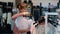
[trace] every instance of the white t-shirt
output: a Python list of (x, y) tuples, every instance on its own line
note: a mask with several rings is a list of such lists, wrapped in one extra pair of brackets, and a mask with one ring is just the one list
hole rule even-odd
[[(21, 16), (19, 17), (15, 20), (16, 26), (19, 30), (24, 29), (26, 29), (31, 28), (34, 22), (34, 21), (28, 18)], [(25, 34), (27, 33), (22, 33)]]

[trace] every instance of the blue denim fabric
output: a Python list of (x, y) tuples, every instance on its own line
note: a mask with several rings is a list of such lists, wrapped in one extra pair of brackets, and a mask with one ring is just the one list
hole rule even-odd
[(11, 30), (13, 30), (14, 24), (14, 20), (11, 19), (10, 23), (11, 21)]

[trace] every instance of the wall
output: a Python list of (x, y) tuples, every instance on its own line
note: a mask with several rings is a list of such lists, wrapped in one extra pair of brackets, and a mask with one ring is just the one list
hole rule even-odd
[[(50, 3), (54, 5), (55, 7), (57, 4), (58, 0), (32, 0), (34, 6), (35, 5), (39, 5), (40, 3), (41, 2), (42, 2), (42, 6), (47, 7), (48, 5), (48, 3)], [(13, 2), (14, 4), (14, 8), (15, 6), (15, 0), (0, 0), (0, 1), (5, 2)], [(22, 1), (23, 1), (24, 0), (22, 0)]]
[(0, 1), (7, 2), (14, 2), (14, 0), (0, 0)]
[(40, 3), (41, 2), (42, 2), (42, 6), (47, 7), (48, 5), (48, 3), (50, 3), (54, 5), (55, 6), (58, 4), (56, 3), (60, 0), (32, 0), (34, 6), (35, 5), (39, 5)]

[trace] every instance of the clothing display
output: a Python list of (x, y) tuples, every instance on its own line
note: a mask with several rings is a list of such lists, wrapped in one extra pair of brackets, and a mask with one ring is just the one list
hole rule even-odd
[(3, 13), (3, 16), (2, 16), (5, 20), (6, 18), (7, 13)]
[(12, 20), (12, 17), (10, 21), (11, 25), (11, 29), (13, 32), (14, 24), (14, 20)]
[(2, 9), (0, 7), (0, 16), (2, 16)]
[(8, 13), (7, 22), (7, 24), (12, 24), (10, 23), (11, 17), (11, 13)]

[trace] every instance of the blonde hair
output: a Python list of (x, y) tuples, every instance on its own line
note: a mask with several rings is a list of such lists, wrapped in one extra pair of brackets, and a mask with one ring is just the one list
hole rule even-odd
[(21, 9), (23, 9), (25, 6), (27, 9), (27, 4), (22, 2), (20, 4)]

